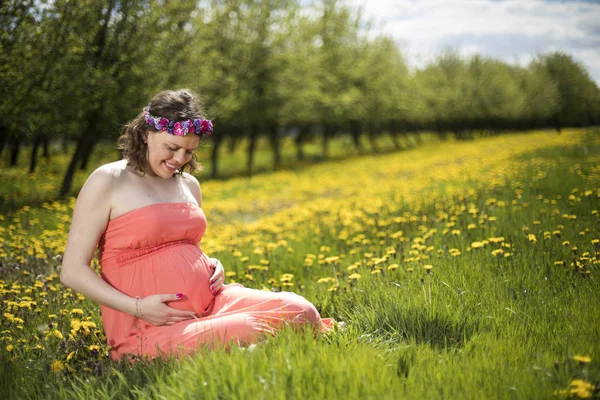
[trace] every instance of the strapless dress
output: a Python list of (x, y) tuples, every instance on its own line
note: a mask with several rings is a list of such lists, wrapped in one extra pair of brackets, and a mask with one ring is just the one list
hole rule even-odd
[(107, 228), (98, 244), (102, 278), (118, 290), (132, 297), (144, 297), (156, 294), (168, 294), (183, 293), (183, 299), (167, 303), (171, 307), (195, 312), (198, 317), (170, 325), (155, 326), (126, 313), (101, 305), (102, 321), (112, 358), (116, 360), (127, 354), (154, 356), (190, 354), (201, 345), (247, 345), (275, 333), (285, 324), (309, 324), (318, 330), (325, 331), (333, 327), (334, 321), (330, 319), (322, 319), (313, 305), (301, 296), (291, 292), (270, 292), (247, 288), (239, 284), (226, 285), (215, 296), (209, 289), (209, 278), (214, 274), (209, 260), (198, 245), (206, 230), (206, 218), (202, 209), (194, 203), (158, 203), (136, 209), (109, 221)]

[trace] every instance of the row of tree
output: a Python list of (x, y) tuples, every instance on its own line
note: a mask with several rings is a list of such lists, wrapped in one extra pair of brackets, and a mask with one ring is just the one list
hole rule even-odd
[(359, 150), (363, 133), (375, 142), (375, 136), (388, 132), (400, 148), (399, 135), (430, 128), (441, 133), (452, 132), (461, 139), (474, 130), (499, 130), (517, 128), (580, 126), (600, 123), (600, 90), (583, 67), (564, 52), (539, 55), (526, 68), (479, 56), (465, 58), (447, 51), (421, 70), (411, 71), (393, 40), (386, 36), (367, 37), (360, 13), (333, 0), (314, 1), (307, 5), (298, 0), (15, 0), (0, 1), (0, 152), (9, 147), (13, 163), (23, 142), (33, 144), (31, 167), (33, 172), (40, 147), (46, 154), (49, 140), (62, 139), (76, 144), (60, 193), (68, 193), (76, 168), (85, 168), (96, 143), (117, 134), (122, 124), (134, 117), (153, 94), (165, 88), (188, 87), (201, 94), (217, 129), (213, 137), (212, 173), (217, 176), (219, 148), (226, 136), (233, 143), (245, 136), (248, 140), (248, 172), (252, 170), (254, 149), (259, 135), (266, 135), (272, 144), (275, 168), (281, 161), (279, 142), (283, 128), (294, 127), (298, 158), (303, 158), (302, 143), (309, 138), (316, 125), (322, 128), (323, 156), (327, 156), (329, 139), (336, 134), (350, 134)]

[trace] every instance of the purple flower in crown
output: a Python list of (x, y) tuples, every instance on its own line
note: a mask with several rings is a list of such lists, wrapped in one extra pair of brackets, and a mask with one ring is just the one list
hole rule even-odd
[(201, 120), (199, 119), (194, 119), (193, 123), (195, 127), (195, 130), (196, 134), (200, 134), (202, 133), (201, 128)]
[(188, 133), (189, 131), (189, 120), (181, 122), (181, 125), (184, 133), (183, 133), (184, 135)]
[(173, 134), (177, 136), (183, 136), (184, 134), (184, 130), (181, 123), (180, 122), (176, 122), (174, 125), (173, 130)]

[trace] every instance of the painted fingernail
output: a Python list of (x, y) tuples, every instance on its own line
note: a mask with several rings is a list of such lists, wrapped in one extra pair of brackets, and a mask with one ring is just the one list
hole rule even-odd
[(183, 297), (183, 294), (179, 293), (177, 295), (176, 293), (176, 298), (178, 298), (179, 299)]

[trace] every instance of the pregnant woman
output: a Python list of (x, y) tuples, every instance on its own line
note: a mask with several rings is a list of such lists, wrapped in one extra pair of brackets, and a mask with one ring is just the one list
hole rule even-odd
[[(60, 276), (61, 282), (100, 304), (103, 324), (112, 358), (116, 360), (127, 354), (154, 356), (190, 354), (201, 345), (247, 345), (275, 332), (284, 324), (307, 324), (323, 332), (334, 324), (331, 319), (322, 319), (313, 305), (301, 296), (290, 292), (275, 293), (246, 288), (238, 284), (224, 285), (224, 269), (217, 259), (207, 257), (198, 246), (206, 229), (200, 186), (196, 178), (183, 170), (193, 171), (197, 166), (194, 154), (202, 138), (212, 134), (212, 122), (206, 119), (198, 99), (190, 90), (162, 91), (152, 99), (149, 105), (126, 127), (118, 142), (125, 159), (101, 166), (91, 174), (81, 190), (76, 203)], [(98, 247), (101, 272), (100, 277), (89, 267), (96, 247)]]

